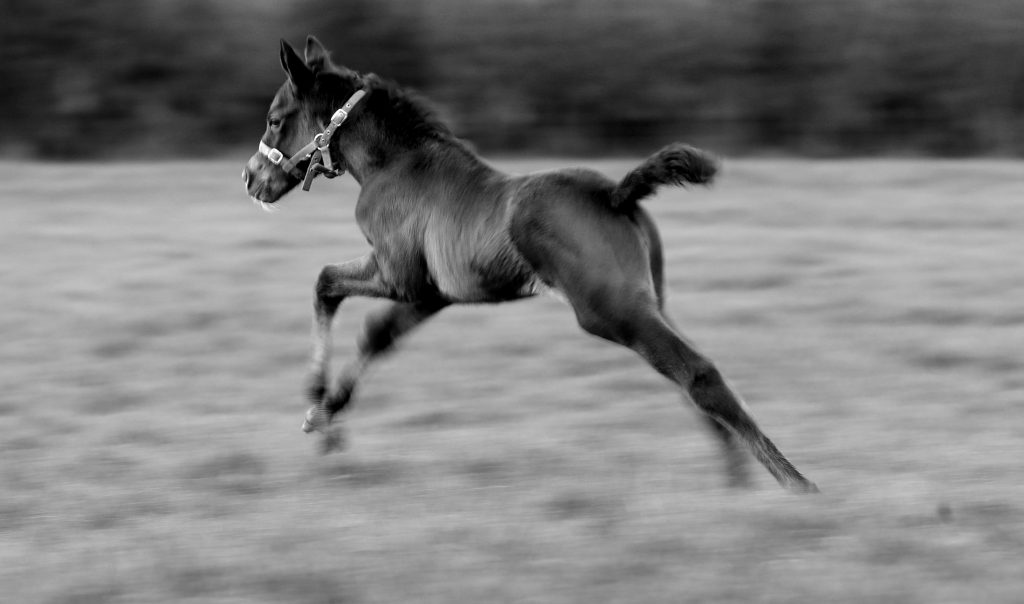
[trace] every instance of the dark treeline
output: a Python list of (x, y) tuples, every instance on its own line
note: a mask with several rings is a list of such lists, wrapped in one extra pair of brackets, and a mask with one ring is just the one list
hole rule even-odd
[(339, 62), (362, 71), (373, 71), (418, 89), (432, 99), (458, 132), (485, 150), (586, 154), (645, 151), (671, 140), (684, 140), (733, 153), (788, 153), (808, 155), (915, 154), (953, 156), (988, 154), (1024, 156), (1024, 2), (1013, 0), (359, 0), (76, 0), (0, 0), (0, 79), (3, 83), (0, 156), (57, 158), (210, 155), (256, 143), (270, 98), (282, 80), (276, 52), (279, 37), (301, 46), (307, 32), (320, 36)]

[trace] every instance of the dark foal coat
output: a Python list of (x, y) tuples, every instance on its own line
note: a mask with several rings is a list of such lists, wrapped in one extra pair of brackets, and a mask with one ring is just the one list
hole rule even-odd
[[(372, 250), (360, 259), (324, 267), (316, 284), (313, 353), (307, 391), (313, 402), (303, 429), (325, 433), (325, 449), (340, 447), (341, 432), (332, 418), (348, 405), (364, 367), (409, 331), (450, 304), (506, 301), (528, 297), (550, 288), (566, 298), (583, 330), (634, 350), (689, 395), (723, 445), (732, 484), (748, 482), (744, 446), (785, 486), (798, 491), (816, 490), (764, 435), (739, 397), (729, 387), (711, 362), (688, 343), (664, 312), (662, 247), (655, 224), (639, 202), (664, 184), (710, 183), (718, 167), (710, 155), (677, 143), (655, 153), (617, 183), (588, 169), (567, 169), (520, 176), (509, 175), (492, 168), (452, 134), (418, 99), (389, 82), (333, 65), (319, 41), (308, 38), (304, 60), (283, 40), (280, 57), (288, 78), (272, 102), (262, 143), (285, 152), (301, 149), (356, 90), (367, 91), (331, 143), (330, 154), (341, 159), (362, 188), (354, 214)], [(357, 358), (342, 369), (333, 389), (327, 386), (332, 320), (341, 302), (350, 295), (389, 298), (394, 304), (367, 319)], [(245, 167), (246, 188), (253, 200), (273, 204), (300, 181), (257, 152)]]

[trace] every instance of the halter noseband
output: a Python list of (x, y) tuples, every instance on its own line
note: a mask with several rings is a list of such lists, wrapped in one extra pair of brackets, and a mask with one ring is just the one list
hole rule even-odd
[[(351, 111), (367, 92), (364, 88), (356, 91), (341, 108), (334, 113), (324, 131), (316, 135), (311, 142), (306, 145), (289, 158), (276, 148), (272, 148), (261, 140), (258, 149), (270, 162), (303, 182), (303, 190), (308, 191), (315, 176), (322, 174), (331, 179), (345, 173), (344, 166), (340, 165), (336, 167), (329, 148), (332, 139), (336, 131), (347, 119)], [(305, 173), (298, 169), (297, 164), (308, 158), (312, 158)]]

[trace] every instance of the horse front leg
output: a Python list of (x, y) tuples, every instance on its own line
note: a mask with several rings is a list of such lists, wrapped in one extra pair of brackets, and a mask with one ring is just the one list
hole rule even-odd
[(307, 432), (317, 430), (325, 433), (327, 448), (333, 448), (340, 436), (330, 429), (331, 414), (327, 413), (325, 407), (327, 396), (327, 380), (331, 350), (331, 327), (339, 306), (347, 296), (390, 297), (391, 293), (381, 282), (375, 254), (371, 253), (360, 258), (339, 264), (325, 266), (320, 272), (315, 289), (311, 363), (307, 379), (306, 392), (313, 405), (307, 413), (302, 429)]
[(335, 389), (324, 399), (325, 410), (332, 416), (344, 410), (350, 400), (359, 379), (370, 363), (376, 358), (392, 350), (397, 341), (425, 321), (447, 306), (448, 302), (440, 300), (432, 300), (412, 303), (404, 302), (397, 302), (377, 312), (367, 316), (362, 333), (357, 340), (358, 356), (342, 369), (337, 380)]
[[(335, 388), (327, 393), (322, 399), (322, 405), (311, 409), (314, 421), (320, 417), (328, 426), (334, 417), (345, 409), (351, 400), (359, 380), (369, 364), (377, 358), (392, 350), (397, 341), (428, 319), (447, 306), (448, 302), (441, 300), (431, 300), (412, 303), (404, 302), (396, 302), (385, 308), (368, 316), (361, 334), (357, 340), (358, 353), (355, 359), (346, 364), (339, 373)], [(341, 447), (340, 431), (327, 432), (328, 439), (325, 444), (328, 450)], [(310, 430), (317, 429), (315, 425), (306, 420)]]

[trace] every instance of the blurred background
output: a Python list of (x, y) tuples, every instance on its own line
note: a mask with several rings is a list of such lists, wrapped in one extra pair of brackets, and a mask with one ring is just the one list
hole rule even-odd
[(329, 0), (139, 0), (129, 5), (116, 1), (4, 0), (0, 39), (3, 122), (0, 155), (55, 158), (192, 156), (219, 153), (257, 139), (268, 102), (281, 79), (276, 44), (282, 36), (300, 47), (309, 32), (319, 36), (340, 63), (415, 87), (435, 101), (460, 135), (487, 151), (587, 155), (643, 151), (677, 138), (731, 153), (843, 156), (882, 153), (938, 156), (1021, 155), (1024, 147), (1024, 3), (1013, 0), (739, 0), (725, 3), (706, 0)]
[[(0, 0), (0, 556), (0, 601), (22, 604), (520, 602), (776, 602), (1021, 603), (1024, 592), (1024, 268), (1024, 1), (1014, 0)], [(581, 333), (570, 308), (553, 298), (447, 309), (373, 366), (345, 420), (350, 449), (319, 457), (317, 440), (301, 433), (313, 285), (322, 265), (364, 255), (368, 246), (352, 215), (360, 190), (352, 178), (318, 181), (309, 193), (292, 192), (272, 216), (252, 208), (238, 175), (263, 132), (266, 109), (280, 83), (279, 38), (301, 47), (308, 33), (317, 34), (339, 62), (414, 86), (435, 102), (443, 118), (505, 172), (520, 173), (584, 164), (618, 180), (655, 148), (679, 139), (725, 156), (714, 187), (664, 188), (644, 203), (662, 231), (670, 314), (745, 397), (763, 430), (823, 492), (803, 499), (786, 493), (753, 461), (753, 489), (727, 489), (720, 451), (680, 392), (629, 351)], [(380, 300), (351, 299), (337, 317), (335, 369), (353, 356), (355, 335)]]

